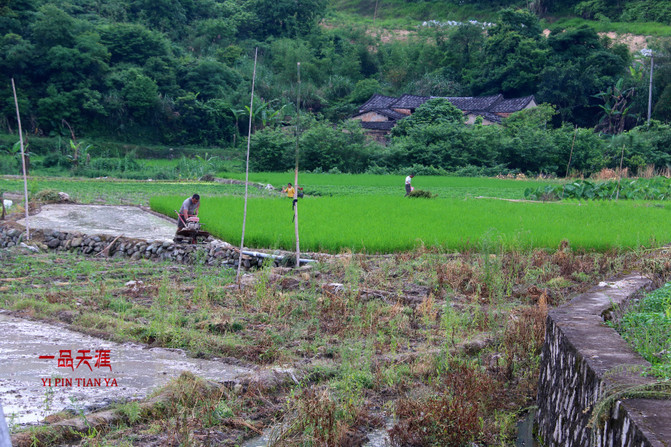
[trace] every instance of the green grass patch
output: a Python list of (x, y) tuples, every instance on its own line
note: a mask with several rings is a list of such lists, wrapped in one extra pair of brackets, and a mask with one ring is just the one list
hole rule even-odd
[(652, 374), (663, 380), (671, 380), (671, 283), (667, 283), (664, 287), (652, 292), (646, 296), (630, 309), (625, 314), (615, 326), (618, 331), (634, 348), (640, 354), (652, 364)]
[(660, 37), (666, 37), (671, 36), (671, 26), (665, 24), (654, 22), (622, 22), (600, 21), (588, 20), (576, 17), (560, 18), (551, 24), (544, 24), (550, 28), (555, 27), (565, 28), (572, 27), (577, 27), (586, 24), (598, 32), (615, 32), (619, 34), (649, 35)]
[[(73, 201), (80, 203), (101, 203), (113, 205), (133, 204), (148, 205), (150, 197), (158, 195), (169, 194), (184, 195), (183, 199), (195, 193), (210, 197), (220, 195), (237, 195), (244, 194), (244, 185), (228, 185), (210, 182), (154, 181), (121, 180), (115, 179), (49, 178), (32, 178), (27, 181), (30, 196), (40, 191), (49, 189), (68, 193)], [(18, 179), (0, 178), (0, 191), (23, 193), (23, 181)], [(264, 194), (255, 188), (250, 188), (249, 193), (254, 196)]]
[[(309, 197), (299, 201), (300, 249), (308, 251), (325, 251), (335, 253), (347, 248), (372, 253), (387, 253), (408, 250), (421, 245), (439, 247), (446, 250), (480, 249), (484, 246), (506, 249), (528, 249), (540, 247), (557, 247), (562, 240), (568, 240), (573, 248), (603, 251), (613, 248), (632, 248), (642, 246), (655, 246), (667, 242), (671, 233), (670, 205), (644, 202), (601, 202), (528, 203), (486, 199), (478, 200), (448, 199), (407, 199), (403, 197), (353, 195), (338, 197)], [(290, 199), (269, 199), (253, 198), (249, 200), (245, 243), (248, 247), (293, 249), (295, 240), (292, 208)], [(215, 197), (202, 199), (201, 219), (208, 231), (225, 240), (235, 243), (240, 240), (243, 209), (243, 199), (239, 197)], [(169, 215), (181, 202), (181, 196), (153, 197), (149, 204), (156, 211)]]
[[(524, 197), (525, 190), (531, 188), (539, 188), (558, 183), (558, 181), (540, 180), (515, 180), (477, 177), (416, 176), (413, 180), (413, 186), (418, 189), (428, 190), (442, 198), (460, 198), (481, 196), (520, 199)], [(397, 175), (349, 174), (325, 174), (299, 173), (298, 186), (303, 187), (307, 195), (331, 196), (354, 195), (380, 195), (403, 196), (405, 192), (404, 186), (405, 176)], [(294, 172), (284, 173), (265, 172), (250, 174), (249, 181), (270, 184), (277, 188), (283, 187), (289, 182), (294, 183)], [(217, 175), (220, 177), (244, 180), (245, 173), (222, 172)]]

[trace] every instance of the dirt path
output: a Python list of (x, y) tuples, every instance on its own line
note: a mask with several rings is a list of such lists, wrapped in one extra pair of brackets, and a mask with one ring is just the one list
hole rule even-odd
[[(105, 406), (115, 401), (134, 398), (144, 398), (154, 389), (163, 385), (183, 371), (187, 371), (204, 378), (219, 381), (233, 380), (237, 375), (249, 373), (250, 369), (221, 362), (187, 358), (184, 353), (178, 350), (154, 348), (129, 343), (119, 344), (71, 331), (59, 326), (25, 320), (0, 313), (0, 393), (5, 416), (10, 425), (38, 422), (47, 415), (67, 408), (77, 411), (81, 410), (88, 411)], [(63, 350), (71, 355), (74, 369), (57, 366)], [(101, 365), (109, 363), (109, 367), (96, 366), (96, 350), (109, 352), (109, 362), (100, 361)], [(84, 362), (77, 367), (80, 358), (84, 356), (79, 350), (89, 350), (91, 371)], [(39, 356), (55, 356), (52, 360)]]
[[(80, 232), (86, 234), (104, 234), (116, 236), (121, 235), (130, 238), (146, 239), (151, 241), (162, 240), (172, 240), (177, 226), (168, 220), (136, 207), (130, 206), (77, 205), (69, 204), (50, 204), (42, 206), (39, 213), (29, 217), (29, 225), (31, 229), (54, 230), (65, 232)], [(17, 222), (25, 227), (25, 218)]]

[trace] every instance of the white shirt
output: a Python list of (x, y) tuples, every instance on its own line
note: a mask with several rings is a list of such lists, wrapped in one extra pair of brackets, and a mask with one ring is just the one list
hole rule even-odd
[(411, 183), (412, 178), (409, 176), (407, 176), (405, 180), (405, 184), (408, 185), (412, 184)]

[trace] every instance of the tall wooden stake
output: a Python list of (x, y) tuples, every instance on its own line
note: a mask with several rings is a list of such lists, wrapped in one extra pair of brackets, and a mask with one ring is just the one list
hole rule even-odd
[(243, 217), (243, 221), (239, 260), (236, 276), (236, 283), (239, 283), (242, 263), (242, 253), (244, 249), (244, 241), (246, 222), (247, 214), (248, 192), (249, 162), (252, 124), (253, 110), (253, 104), (255, 83), (256, 67), (257, 63), (258, 47), (255, 50), (254, 66), (253, 71), (252, 85), (250, 105), (249, 116), (248, 139), (247, 143), (246, 162), (245, 193)]
[(620, 182), (621, 182), (622, 172), (623, 158), (625, 147), (624, 143), (622, 148), (620, 165), (619, 172), (617, 189), (616, 200), (617, 201), (619, 200)]
[(27, 180), (26, 164), (25, 160), (24, 145), (20, 115), (18, 101), (15, 86), (14, 80), (15, 79), (11, 78), (12, 87), (14, 96), (17, 116), (18, 128), (20, 139), (21, 156), (23, 173), (24, 185), (25, 209), (25, 216), (26, 238), (28, 240), (30, 239), (29, 220), (29, 205), (28, 201)]
[(298, 179), (299, 157), (299, 147), (300, 125), (300, 91), (301, 87), (300, 74), (300, 61), (297, 64), (297, 79), (298, 83), (297, 88), (297, 115), (296, 134), (295, 157), (295, 173), (294, 186), (295, 190), (293, 203), (294, 207), (295, 239), (296, 237), (296, 268), (300, 267), (300, 254), (299, 235), (298, 212)]
[[(568, 161), (566, 171), (565, 178), (568, 178), (570, 165), (572, 159), (572, 155), (576, 138), (577, 132), (577, 125), (575, 128), (574, 135), (570, 152), (569, 160)], [(562, 201), (564, 197), (565, 184), (564, 182), (564, 186), (562, 190)]]

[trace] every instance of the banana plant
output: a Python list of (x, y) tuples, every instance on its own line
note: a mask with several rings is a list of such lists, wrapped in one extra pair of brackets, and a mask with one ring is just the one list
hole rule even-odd
[(79, 166), (81, 161), (84, 160), (84, 164), (88, 164), (90, 160), (90, 156), (89, 152), (93, 145), (91, 144), (85, 144), (82, 142), (78, 142), (76, 143), (72, 140), (70, 140), (70, 149), (71, 153), (66, 155), (66, 157), (72, 164), (72, 168), (75, 169)]

